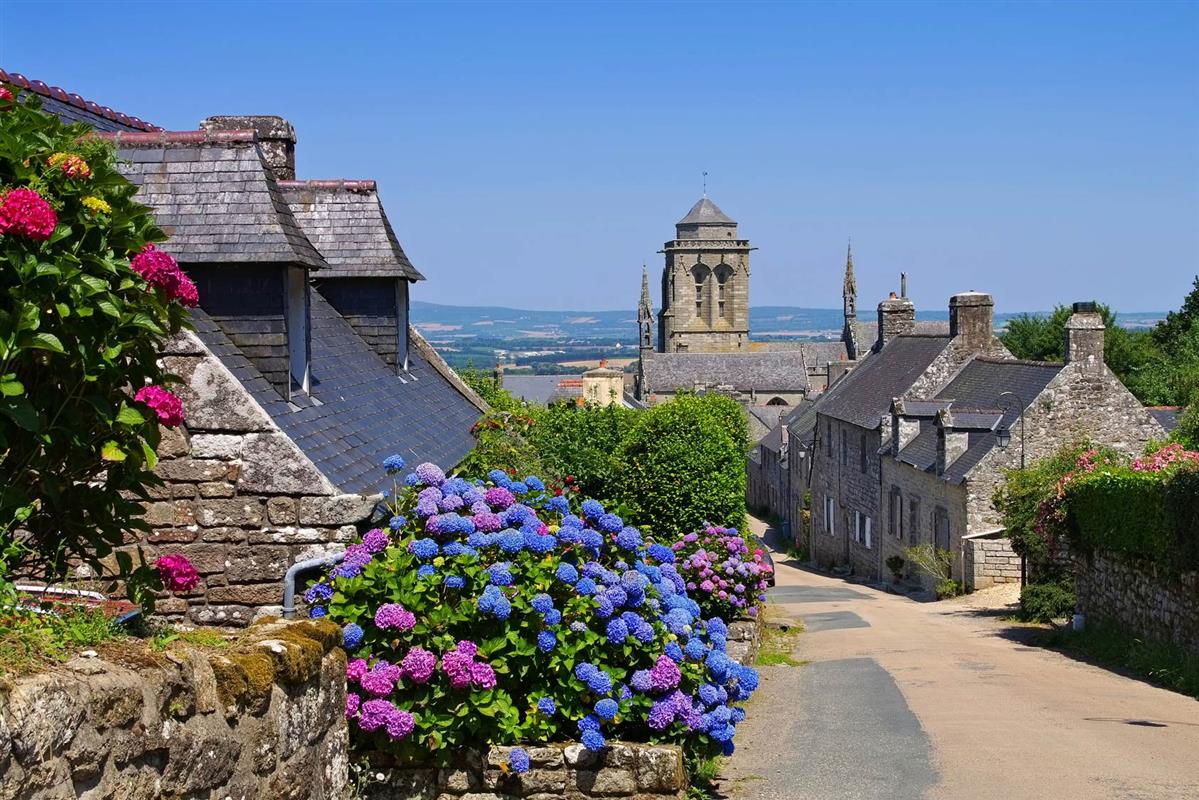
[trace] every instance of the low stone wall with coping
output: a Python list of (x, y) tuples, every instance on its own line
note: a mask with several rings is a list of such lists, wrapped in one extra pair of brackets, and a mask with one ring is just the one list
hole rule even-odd
[(1010, 540), (1000, 532), (994, 534), (967, 538), (963, 538), (963, 570), (965, 590), (971, 592), (998, 584), (1019, 582), (1021, 573), (1021, 559), (1012, 549)]
[(239, 644), (221, 653), (177, 648), (158, 656), (143, 654), (116, 661), (78, 656), (59, 668), (14, 680), (0, 688), (0, 797), (4, 800), (48, 800), (79, 796), (128, 800), (179, 798), (338, 800), (347, 794), (348, 738), (345, 717), (345, 654), (338, 646), (341, 632), (329, 622), (269, 622), (253, 626)]
[(752, 666), (756, 659), (761, 643), (763, 624), (761, 606), (758, 616), (754, 618), (748, 618), (735, 620), (728, 624), (727, 647), (727, 655), (738, 663), (743, 665)]
[(510, 798), (528, 798), (532, 800), (586, 800), (590, 798), (635, 798), (639, 800), (683, 800), (686, 790), (682, 751), (678, 746), (610, 742), (602, 752), (591, 752), (579, 744), (555, 744), (525, 747), (532, 767), (521, 775), (508, 769), (508, 757), (511, 747), (492, 747), (485, 755), (471, 750), (459, 756), (450, 766), (439, 768), (422, 768), (371, 766), (362, 790), (366, 800), (506, 800)]

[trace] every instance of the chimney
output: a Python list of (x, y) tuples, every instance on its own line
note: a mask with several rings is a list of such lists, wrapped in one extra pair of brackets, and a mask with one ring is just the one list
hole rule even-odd
[(493, 370), (493, 378), (495, 381), (498, 388), (504, 388), (504, 365), (501, 360), (497, 360)]
[(936, 421), (937, 429), (936, 475), (943, 475), (950, 465), (963, 455), (969, 444), (969, 434), (965, 431), (954, 430), (952, 414), (948, 408), (938, 412)]
[(904, 402), (902, 398), (895, 398), (892, 403), (891, 416), (891, 451), (894, 458), (920, 433), (920, 425), (919, 420), (905, 416)]
[(953, 295), (949, 301), (950, 335), (960, 339), (974, 350), (981, 350), (987, 346), (993, 336), (993, 300), (990, 294), (971, 291)]
[(900, 297), (903, 299), (907, 299), (908, 296), (907, 291), (907, 277), (906, 272), (901, 272), (901, 277), (900, 287), (901, 285)]
[(911, 332), (915, 326), (915, 313), (914, 304), (905, 297), (897, 297), (895, 293), (891, 292), (888, 298), (879, 303), (877, 308), (878, 318), (878, 336), (875, 348), (876, 352), (880, 350), (889, 342), (897, 337)]
[(1066, 336), (1065, 359), (1067, 364), (1078, 364), (1082, 372), (1090, 374), (1101, 374), (1104, 369), (1104, 359), (1105, 329), (1103, 319), (1095, 302), (1075, 302), (1072, 308), (1073, 312), (1066, 326)]
[(259, 147), (267, 164), (276, 180), (295, 180), (295, 151), (296, 137), (293, 126), (283, 117), (266, 115), (226, 115), (208, 117), (200, 123), (201, 129), (208, 131), (241, 130), (252, 130), (256, 133)]

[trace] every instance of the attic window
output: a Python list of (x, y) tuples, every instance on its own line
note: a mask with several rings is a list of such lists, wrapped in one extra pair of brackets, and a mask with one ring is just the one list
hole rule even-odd
[(310, 389), (309, 346), (310, 341), (307, 272), (302, 268), (290, 266), (287, 270), (286, 315), (289, 370), (291, 378), (292, 390), (308, 393)]
[(410, 366), (409, 359), (410, 355), (409, 350), (409, 281), (402, 279), (396, 281), (397, 339), (396, 368), (401, 372), (407, 372)]

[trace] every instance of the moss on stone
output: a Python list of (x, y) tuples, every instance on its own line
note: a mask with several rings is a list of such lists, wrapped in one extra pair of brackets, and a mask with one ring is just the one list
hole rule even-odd
[(218, 695), (223, 703), (227, 705), (239, 704), (248, 707), (253, 707), (262, 703), (268, 698), (276, 676), (274, 664), (271, 658), (260, 652), (236, 652), (213, 658), (210, 662), (216, 677)]

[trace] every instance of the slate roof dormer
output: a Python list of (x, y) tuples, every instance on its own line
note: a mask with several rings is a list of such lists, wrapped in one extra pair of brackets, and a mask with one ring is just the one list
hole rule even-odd
[(328, 266), (321, 274), (321, 278), (340, 277), (397, 277), (412, 281), (424, 280), (424, 276), (413, 266), (399, 242), (380, 201), (375, 180), (309, 180), (305, 181), (284, 181), (279, 184), (294, 215), (308, 238), (323, 256)]
[(159, 224), (171, 239), (162, 247), (183, 263), (286, 263), (314, 270), (326, 267), (325, 261), (302, 232), (279, 187), (261, 157), (253, 130), (229, 130), (110, 134), (123, 161), (122, 173), (139, 188), (139, 200), (152, 207)]

